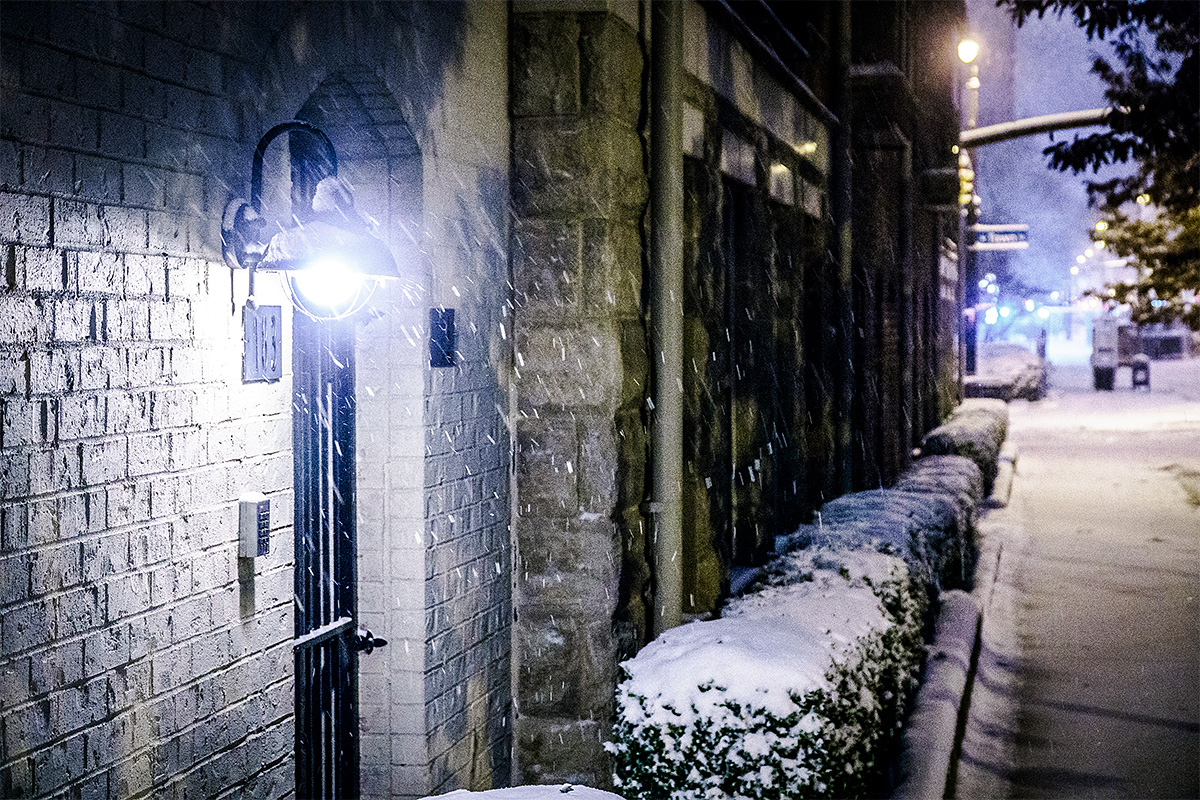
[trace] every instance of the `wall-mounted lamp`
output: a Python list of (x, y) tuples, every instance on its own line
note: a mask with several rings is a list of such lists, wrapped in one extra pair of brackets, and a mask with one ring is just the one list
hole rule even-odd
[[(258, 143), (253, 159), (249, 201), (239, 198), (227, 204), (222, 221), (223, 256), (233, 269), (249, 269), (249, 307), (254, 308), (254, 277), (256, 271), (278, 271), (287, 274), (287, 285), (294, 307), (315, 319), (328, 320), (346, 317), (362, 309), (381, 280), (400, 278), (397, 265), (388, 247), (370, 232), (368, 220), (355, 209), (350, 187), (338, 177), (336, 151), (326, 134), (304, 121), (290, 121), (271, 128)], [(303, 133), (313, 138), (321, 150), (321, 174), (311, 195), (311, 209), (292, 216), (293, 226), (283, 227), (268, 240), (263, 236), (267, 221), (262, 215), (262, 179), (264, 155), (271, 142), (283, 133)]]

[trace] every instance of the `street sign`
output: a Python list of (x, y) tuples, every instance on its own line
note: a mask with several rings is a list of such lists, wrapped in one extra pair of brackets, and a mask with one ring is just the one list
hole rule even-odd
[(977, 224), (970, 227), (975, 239), (968, 249), (975, 251), (984, 251), (1028, 249), (1028, 232), (1029, 226), (1024, 224)]

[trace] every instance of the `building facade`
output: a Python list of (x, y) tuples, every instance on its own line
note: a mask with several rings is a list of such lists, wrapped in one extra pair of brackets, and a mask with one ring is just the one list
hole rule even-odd
[[(937, 177), (954, 167), (953, 49), (962, 3), (684, 3), (676, 7), (683, 45), (676, 60), (681, 201), (675, 209), (683, 271), (676, 375), (653, 343), (655, 190), (652, 66), (660, 56), (649, 2), (491, 3), (20, 3), (0, 11), (0, 235), (6, 274), (0, 297), (0, 791), (5, 797), (309, 797), (326, 777), (361, 797), (417, 797), (454, 789), (565, 781), (606, 785), (606, 741), (620, 662), (654, 636), (667, 600), (695, 618), (716, 610), (741, 572), (768, 557), (774, 540), (839, 493), (894, 481), (918, 439), (956, 402), (959, 282), (946, 249), (958, 214)], [(229, 201), (253, 195), (252, 164), (268, 130), (294, 119), (323, 132), (337, 158), (319, 158), (302, 132), (262, 147), (261, 209), (268, 234), (315, 218), (314, 184), (333, 173), (352, 190), (355, 213), (395, 256), (399, 278), (381, 283), (352, 317), (316, 322), (292, 304), (298, 285), (278, 273), (230, 268)], [(661, 390), (681, 395), (677, 552), (661, 553), (663, 500), (653, 495)], [(240, 550), (241, 500), (267, 500), (261, 556)], [(260, 308), (279, 308), (280, 330), (261, 341), (246, 321)], [(361, 650), (359, 628), (388, 643)]]

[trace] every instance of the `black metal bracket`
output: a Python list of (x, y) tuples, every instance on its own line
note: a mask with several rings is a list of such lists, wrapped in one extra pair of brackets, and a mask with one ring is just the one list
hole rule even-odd
[(358, 628), (356, 632), (355, 649), (359, 652), (369, 654), (378, 647), (383, 647), (388, 644), (387, 640), (379, 637), (375, 637), (368, 629), (362, 628)]

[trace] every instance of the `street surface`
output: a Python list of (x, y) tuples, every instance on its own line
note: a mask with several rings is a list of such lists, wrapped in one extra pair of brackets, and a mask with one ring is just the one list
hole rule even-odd
[(1120, 369), (1114, 392), (1094, 392), (1087, 364), (1070, 363), (1052, 368), (1049, 396), (1044, 401), (1011, 403), (1010, 439), (1020, 448), (1010, 506), (987, 513), (981, 525), (983, 537), (1002, 537), (996, 584), (982, 590), (985, 614), (979, 670), (970, 701), (970, 713), (955, 785), (955, 797), (1043, 797), (1200, 798), (1200, 359), (1152, 364), (1150, 393), (1131, 390), (1129, 369)]

